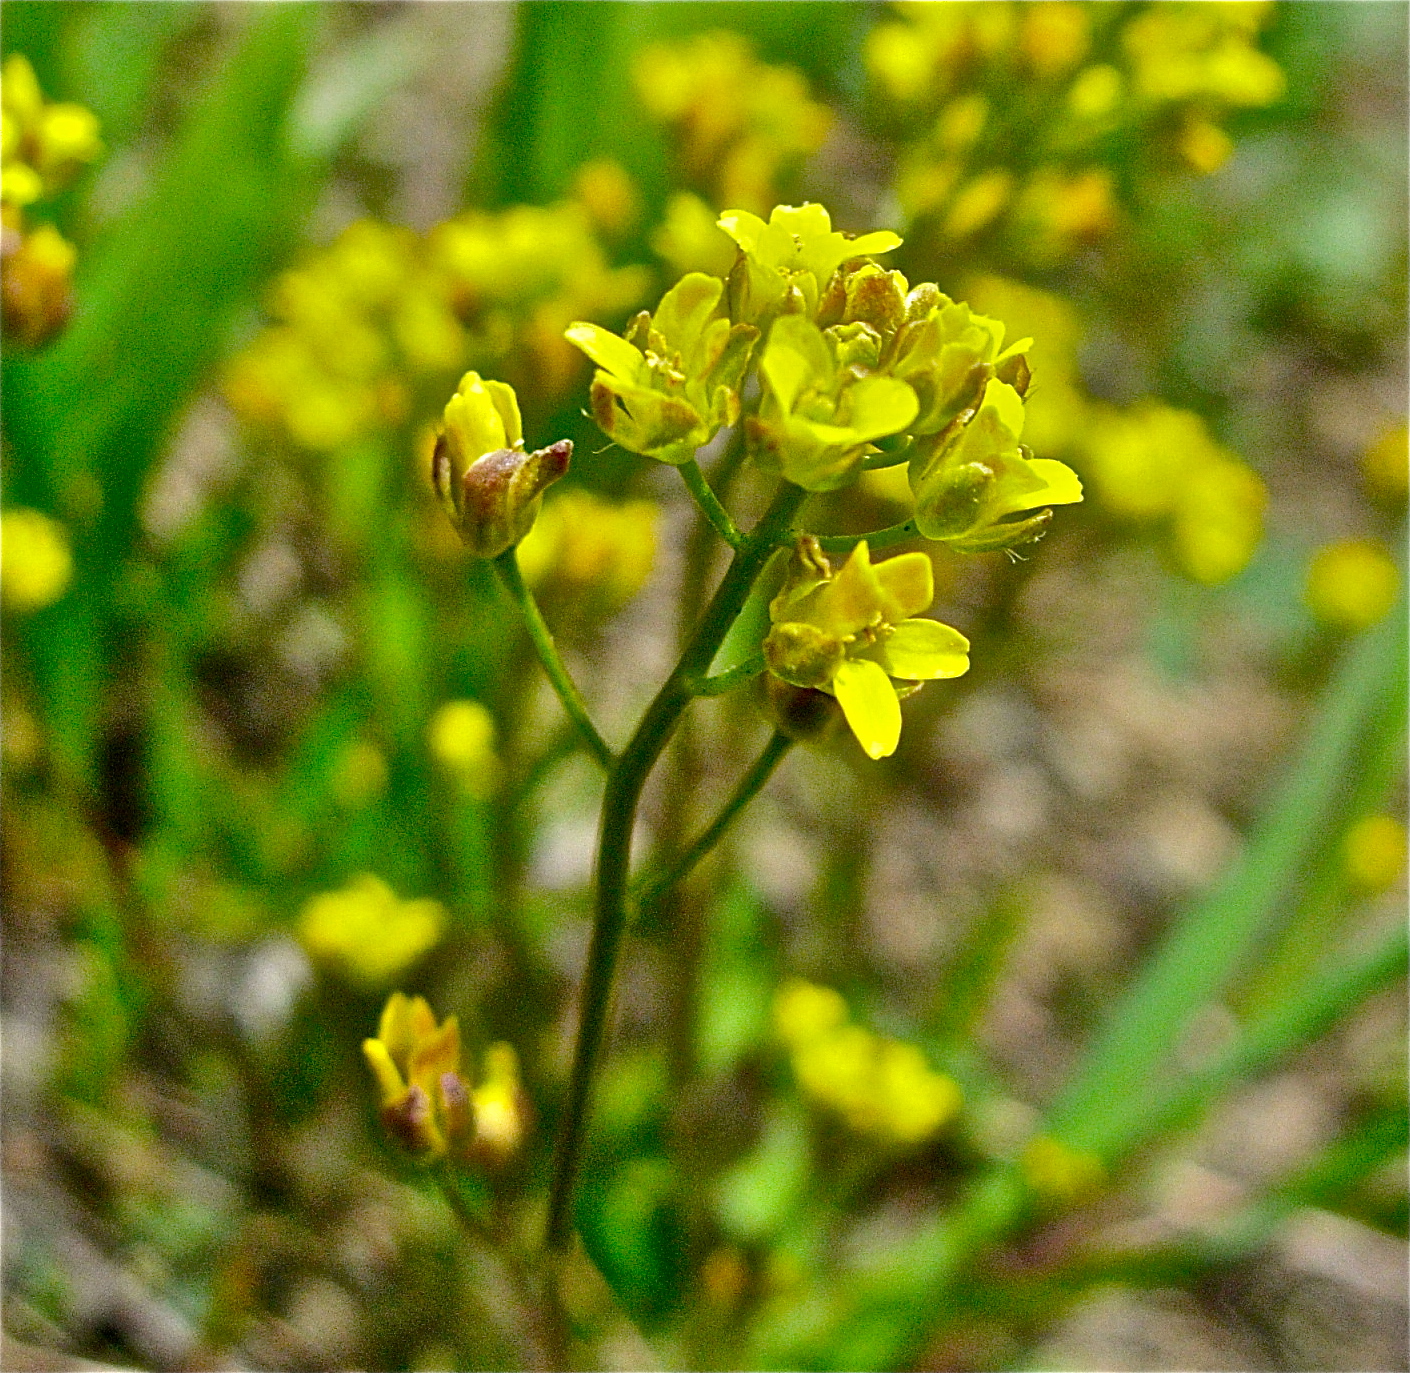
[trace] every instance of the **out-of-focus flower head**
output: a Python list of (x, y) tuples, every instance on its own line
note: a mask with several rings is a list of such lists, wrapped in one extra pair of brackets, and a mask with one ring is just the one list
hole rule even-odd
[(1385, 501), (1403, 502), (1410, 486), (1410, 436), (1406, 424), (1402, 423), (1385, 431), (1369, 444), (1362, 455), (1362, 467), (1368, 487), (1373, 495)]
[(628, 326), (625, 339), (588, 322), (576, 322), (567, 329), (566, 338), (599, 366), (591, 387), (592, 414), (604, 432), (625, 449), (675, 465), (686, 463), (722, 427), (739, 419), (739, 388), (758, 330), (747, 324), (735, 324), (720, 310), (724, 283), (702, 273), (690, 273), (667, 292), (654, 314), (643, 311)]
[(334, 243), (279, 279), (269, 301), (272, 322), (227, 368), (223, 389), (232, 406), (245, 419), (283, 433), (303, 448), (327, 451), (417, 418), (417, 409), (466, 364), (521, 382), (546, 408), (565, 393), (577, 376), (578, 359), (561, 338), (563, 327), (575, 318), (617, 314), (640, 298), (650, 274), (644, 268), (610, 268), (583, 205), (568, 202), (544, 208), (520, 206), (496, 213), (471, 211), (434, 227), (426, 237), (367, 219), (350, 225)]
[(1304, 595), (1308, 607), (1320, 622), (1338, 630), (1354, 632), (1368, 627), (1383, 618), (1394, 605), (1400, 584), (1400, 574), (1392, 555), (1374, 539), (1350, 539), (1325, 545), (1316, 552), (1309, 566)]
[(482, 799), (492, 792), (499, 771), (499, 761), (495, 746), (495, 726), (493, 717), (483, 704), (473, 699), (446, 701), (432, 714), (427, 733), (431, 754), (468, 795)]
[(469, 1088), (460, 1073), (460, 1039), (457, 1017), (449, 1016), (439, 1026), (429, 1005), (421, 996), (410, 998), (400, 991), (393, 993), (381, 1014), (377, 1037), (363, 1040), (363, 1053), (377, 1083), (382, 1124), (394, 1141), (426, 1163), (447, 1156), (466, 1157), (474, 1142), (474, 1112)]
[(81, 167), (96, 160), (102, 151), (97, 118), (82, 105), (45, 100), (30, 62), (21, 54), (11, 54), (0, 73), (0, 152), (3, 156), (3, 168), (0, 172), (0, 197), (6, 205), (25, 206), (62, 188)]
[(299, 938), (313, 959), (335, 966), (354, 981), (370, 988), (380, 987), (397, 977), (438, 943), (445, 930), (447, 917), (443, 905), (432, 899), (402, 900), (384, 881), (372, 874), (359, 874), (342, 890), (313, 896), (302, 909), (298, 924)]
[(49, 223), (30, 228), (26, 220), (26, 209), (65, 186), (80, 168), (96, 159), (102, 150), (96, 117), (80, 104), (45, 101), (29, 61), (18, 53), (8, 58), (0, 75), (0, 294), (5, 332), (26, 347), (37, 347), (58, 333), (70, 317), (75, 250)]
[(652, 249), (678, 274), (699, 271), (721, 277), (727, 276), (735, 260), (735, 247), (719, 225), (715, 213), (704, 200), (690, 192), (678, 190), (668, 198), (664, 222), (651, 234)]
[(833, 120), (829, 109), (811, 100), (806, 79), (793, 68), (758, 62), (747, 40), (733, 32), (719, 31), (696, 35), (683, 41), (651, 44), (638, 55), (633, 72), (635, 88), (649, 115), (673, 129), (686, 181), (718, 205), (737, 205), (761, 213), (774, 203), (781, 188), (780, 180), (823, 143)]
[[(985, 0), (981, 3), (901, 4), (869, 34), (865, 57), (882, 117), (900, 147), (895, 191), (910, 217), (925, 217), (938, 239), (955, 244), (981, 234), (1001, 236), (1008, 251), (1036, 265), (1050, 265), (1110, 233), (1121, 215), (1110, 150), (1122, 144), (1163, 148), (1178, 162), (1202, 175), (1215, 172), (1234, 148), (1220, 121), (1232, 110), (1273, 103), (1284, 89), (1282, 71), (1256, 44), (1269, 5), (1154, 3), (1120, 7), (1056, 0), (1034, 5)], [(1034, 116), (1036, 96), (1044, 113)]]
[(470, 1095), (474, 1111), (474, 1136), (470, 1151), (472, 1157), (487, 1167), (498, 1168), (505, 1166), (520, 1152), (530, 1121), (529, 1100), (521, 1084), (517, 1053), (509, 1043), (497, 1042), (485, 1049), (483, 1079)]
[(641, 212), (640, 197), (634, 182), (625, 169), (612, 158), (590, 160), (578, 168), (573, 179), (573, 199), (583, 206), (597, 230), (612, 239), (620, 238), (636, 225)]
[(1059, 1205), (1068, 1205), (1086, 1198), (1099, 1188), (1105, 1178), (1105, 1169), (1099, 1157), (1092, 1153), (1076, 1150), (1059, 1140), (1047, 1135), (1037, 1135), (1027, 1143), (1018, 1163), (1025, 1182), (1044, 1201)]
[(432, 456), (431, 479), (442, 505), (465, 545), (478, 557), (495, 558), (528, 534), (540, 509), (543, 490), (566, 473), (574, 445), (567, 439), (531, 453), (524, 452), (521, 420), (514, 388), (496, 380), (484, 381), (472, 371), (464, 376), (456, 393), (446, 405)]
[(1237, 455), (1215, 442), (1198, 415), (1148, 399), (1124, 410), (1094, 404), (1077, 466), (1091, 480), (1100, 504), (1119, 516), (1165, 530), (1177, 565), (1189, 576), (1208, 585), (1223, 582), (1242, 570), (1261, 541), (1266, 491), (1260, 479)]
[(798, 542), (786, 582), (769, 607), (772, 626), (762, 648), (770, 673), (793, 686), (834, 695), (852, 732), (870, 758), (880, 758), (895, 752), (901, 729), (900, 699), (925, 681), (958, 677), (968, 670), (968, 641), (958, 631), (935, 620), (916, 618), (934, 600), (933, 573), (929, 558), (923, 553), (903, 554), (873, 565), (865, 542), (859, 543), (836, 574), (814, 538), (803, 536)]
[(1362, 895), (1375, 895), (1387, 890), (1396, 882), (1405, 866), (1407, 847), (1406, 827), (1401, 819), (1387, 814), (1366, 816), (1354, 824), (1347, 833), (1342, 846), (1344, 870), (1349, 886)]
[(962, 1093), (952, 1079), (931, 1069), (917, 1046), (875, 1034), (851, 1022), (846, 1002), (835, 990), (794, 978), (780, 987), (774, 998), (774, 1024), (779, 1037), (789, 1049), (795, 1077), (803, 1091), (819, 1103), (839, 1112), (853, 1129), (906, 1146), (927, 1141), (953, 1119), (962, 1104)]
[(59, 522), (37, 510), (26, 508), (11, 508), (0, 514), (0, 599), (6, 608), (23, 613), (39, 610), (59, 600), (72, 580), (73, 558), (65, 529)]
[(527, 585), (551, 597), (616, 610), (638, 593), (652, 571), (657, 547), (660, 509), (654, 502), (640, 499), (614, 503), (586, 490), (573, 488), (546, 502), (535, 526), (518, 547), (518, 562)]

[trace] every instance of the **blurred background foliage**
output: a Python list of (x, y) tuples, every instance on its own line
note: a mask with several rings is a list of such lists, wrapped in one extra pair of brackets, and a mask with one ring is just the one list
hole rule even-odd
[[(725, 852), (635, 929), (577, 1217), (585, 1248), (567, 1278), (575, 1367), (1404, 1367), (1404, 970), (1405, 4), (82, 4), (5, 0), (4, 49), (4, 1243), (7, 1367), (481, 1368), (539, 1366), (538, 1334), (512, 1270), (540, 1215), (583, 955), (597, 776), (562, 729), (514, 617), (434, 507), (426, 479), (432, 421), (467, 367), (518, 386), (529, 447), (571, 436), (579, 458), (522, 552), (525, 570), (614, 740), (661, 676), (712, 567), (669, 477), (603, 445), (583, 415), (587, 374), (561, 331), (574, 318), (616, 327), (685, 269), (729, 270), (718, 211), (820, 199), (843, 229), (897, 228), (899, 266), (1032, 338), (1031, 442), (1081, 471), (1089, 494), (1024, 561), (933, 552), (941, 613), (976, 643), (974, 672), (915, 700), (898, 756), (876, 766), (842, 740), (794, 753)], [(485, 1145), (457, 1185), (492, 1235), (467, 1238), (427, 1179), (383, 1142), (359, 1046), (395, 987), (459, 1017)], [(723, 796), (767, 729), (747, 692), (700, 710), (648, 806), (651, 839), (668, 856)], [(905, 518), (894, 468), (822, 508), (842, 533)]]

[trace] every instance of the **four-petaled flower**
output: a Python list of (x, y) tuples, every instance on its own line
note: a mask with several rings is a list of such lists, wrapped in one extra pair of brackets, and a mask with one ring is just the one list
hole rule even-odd
[(906, 553), (874, 565), (864, 540), (835, 574), (815, 538), (804, 536), (799, 540), (787, 582), (770, 605), (772, 627), (762, 647), (771, 673), (795, 686), (823, 691), (835, 696), (854, 735), (870, 758), (881, 758), (896, 751), (901, 725), (899, 698), (924, 681), (958, 677), (968, 670), (968, 641), (958, 631), (933, 619), (915, 618), (935, 597), (930, 559), (923, 552)]
[(686, 275), (663, 298), (654, 316), (644, 311), (634, 319), (622, 338), (592, 323), (575, 322), (566, 330), (565, 337), (599, 365), (590, 391), (593, 416), (605, 433), (624, 448), (677, 466), (685, 463), (722, 427), (739, 419), (739, 388), (758, 331), (748, 324), (734, 324), (717, 310), (725, 287), (719, 279), (697, 272)]
[(848, 261), (890, 251), (902, 245), (901, 237), (890, 231), (877, 231), (853, 238), (832, 229), (830, 216), (823, 206), (807, 202), (801, 206), (775, 206), (767, 222), (744, 210), (729, 210), (717, 221), (741, 251), (730, 277), (731, 315), (757, 324), (774, 313), (815, 313), (821, 296), (836, 269)]

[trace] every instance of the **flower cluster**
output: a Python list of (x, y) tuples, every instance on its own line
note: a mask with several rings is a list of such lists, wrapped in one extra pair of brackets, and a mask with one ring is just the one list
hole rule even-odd
[(309, 899), (299, 916), (298, 931), (302, 944), (316, 960), (333, 965), (358, 984), (377, 988), (396, 978), (440, 941), (448, 921), (444, 906), (432, 899), (401, 900), (384, 881), (372, 874), (360, 874), (341, 891), (321, 893)]
[(89, 110), (74, 103), (45, 101), (31, 64), (20, 54), (7, 58), (0, 81), (0, 293), (5, 330), (28, 347), (38, 346), (61, 329), (69, 317), (75, 249), (51, 224), (28, 225), (28, 208), (64, 187), (81, 167), (95, 160), (101, 151), (97, 120)]
[(806, 79), (796, 69), (759, 62), (746, 39), (725, 30), (694, 35), (683, 41), (651, 44), (637, 56), (633, 74), (637, 94), (651, 117), (673, 129), (684, 180), (714, 205), (738, 205), (762, 213), (775, 202), (781, 177), (822, 145), (832, 123), (831, 111), (811, 99)]
[(485, 1051), (483, 1081), (473, 1090), (461, 1072), (461, 1044), (457, 1018), (451, 1015), (439, 1024), (425, 999), (394, 992), (381, 1013), (377, 1037), (363, 1041), (363, 1053), (379, 1088), (381, 1121), (391, 1137), (424, 1163), (448, 1157), (495, 1167), (505, 1165), (518, 1151), (528, 1124), (528, 1105), (520, 1081), (517, 1055), (508, 1043), (491, 1044)]
[(622, 339), (592, 324), (573, 324), (567, 335), (600, 365), (592, 386), (593, 412), (604, 431), (629, 450), (679, 464), (740, 413), (739, 385), (755, 350), (763, 400), (744, 426), (756, 464), (810, 491), (829, 491), (856, 481), (866, 461), (886, 448), (908, 453), (919, 533), (968, 552), (1011, 548), (1041, 535), (1053, 505), (1081, 499), (1075, 475), (1056, 460), (1036, 459), (1019, 441), (1029, 372), (1022, 342), (1003, 349), (1003, 328), (925, 283), (912, 289), (904, 276), (867, 260), (900, 245), (899, 237), (883, 230), (854, 239), (834, 230), (823, 206), (775, 207), (767, 222), (745, 211), (729, 211), (719, 221), (740, 249), (726, 286), (702, 273), (690, 274), (668, 293), (656, 315), (640, 315)]
[[(1209, 585), (1225, 581), (1244, 568), (1261, 541), (1266, 493), (1260, 478), (1237, 454), (1212, 440), (1203, 421), (1192, 412), (1149, 400), (1124, 408), (1093, 401), (1084, 390), (1077, 357), (1083, 329), (1073, 306), (1056, 296), (1000, 276), (985, 275), (968, 282), (965, 293), (970, 302), (1001, 320), (1010, 331), (1034, 337), (1026, 353), (1041, 383), (1025, 396), (1025, 435), (1036, 448), (1066, 460), (1090, 483), (1098, 505), (1121, 519), (1154, 532), (1167, 544), (1173, 564), (1185, 575)], [(880, 471), (871, 478), (877, 494), (899, 499), (905, 494), (879, 480), (891, 475)]]
[(579, 316), (620, 313), (642, 296), (648, 276), (644, 268), (611, 269), (583, 205), (569, 202), (545, 208), (520, 206), (498, 213), (471, 211), (436, 226), (425, 236), (369, 220), (352, 223), (333, 244), (278, 280), (268, 305), (273, 320), (226, 369), (224, 392), (239, 415), (282, 433), (302, 448), (327, 451), (414, 418), (424, 402), (467, 366), (491, 369), (528, 387), (546, 406), (563, 395), (576, 378), (578, 358), (562, 339), (563, 326)]
[(952, 1079), (932, 1070), (916, 1046), (875, 1034), (851, 1022), (846, 1002), (836, 990), (794, 978), (779, 989), (774, 1000), (774, 1026), (779, 1037), (789, 1049), (795, 1077), (806, 1095), (841, 1114), (854, 1130), (911, 1146), (931, 1138), (955, 1117), (962, 1103), (962, 1092)]
[(1221, 123), (1231, 110), (1268, 105), (1281, 95), (1285, 81), (1278, 65), (1255, 45), (1271, 6), (1260, 3), (1155, 3), (1123, 7), (1058, 0), (1033, 5), (987, 0), (983, 3), (902, 4), (869, 34), (865, 57), (884, 115), (901, 147), (896, 189), (904, 211), (912, 218), (924, 216), (941, 239), (954, 243), (987, 231), (1002, 236), (1016, 255), (1036, 264), (1051, 263), (1111, 231), (1119, 217), (1116, 181), (1109, 164), (1116, 150), (1153, 140), (1198, 174), (1215, 172), (1233, 150)]

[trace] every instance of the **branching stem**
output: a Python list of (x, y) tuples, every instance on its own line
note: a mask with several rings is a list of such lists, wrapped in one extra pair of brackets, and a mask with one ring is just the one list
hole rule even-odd
[(740, 813), (758, 794), (781, 761), (795, 742), (783, 733), (775, 732), (756, 761), (742, 778), (715, 818), (677, 859), (668, 871), (638, 885), (634, 903), (639, 911), (647, 909), (687, 876), (704, 857), (716, 846)]
[(733, 519), (718, 498), (694, 458), (678, 468), (686, 485), (705, 516), (731, 549), (738, 550), (746, 538), (734, 523)]
[(606, 1035), (614, 977), (627, 914), (632, 832), (644, 784), (693, 695), (689, 685), (705, 674), (763, 568), (808, 493), (784, 482), (758, 525), (735, 547), (734, 557), (669, 677), (648, 707), (633, 736), (609, 771), (603, 803), (597, 857), (594, 925), (581, 997), (581, 1011), (567, 1103), (559, 1135), (550, 1195), (547, 1240), (552, 1249), (563, 1250), (571, 1236), (573, 1194), (583, 1146), (592, 1088)]

